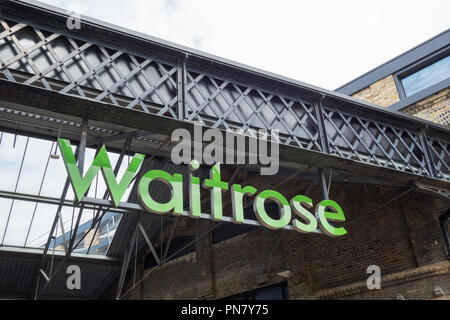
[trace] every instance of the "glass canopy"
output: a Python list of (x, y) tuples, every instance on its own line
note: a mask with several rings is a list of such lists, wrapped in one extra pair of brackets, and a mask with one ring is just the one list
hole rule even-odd
[[(67, 176), (66, 170), (61, 156), (55, 156), (60, 154), (55, 141), (46, 140), (3, 132), (0, 132), (0, 245), (39, 248), (45, 247), (57, 210)], [(75, 243), (86, 233), (88, 233), (73, 251), (79, 252), (105, 255), (112, 240), (122, 215), (118, 213), (106, 212), (102, 217), (98, 227), (91, 229), (92, 223), (97, 210), (83, 208), (81, 212), (80, 223), (77, 232)], [(70, 236), (74, 231), (76, 222), (80, 213), (80, 208), (73, 206), (74, 200), (73, 190), (70, 186), (61, 210), (62, 222), (57, 224), (50, 246), (50, 250), (64, 250), (64, 240), (68, 240)], [(103, 198), (106, 189), (106, 185), (102, 175), (98, 174), (88, 192), (87, 197)], [(86, 147), (86, 154), (84, 172), (88, 170), (93, 160), (95, 153), (95, 149)], [(121, 179), (131, 159), (127, 154), (121, 164), (117, 180)], [(108, 152), (113, 168), (119, 159), (119, 153)], [(124, 198), (128, 199), (132, 184), (125, 194)], [(74, 152), (76, 147), (72, 145)]]

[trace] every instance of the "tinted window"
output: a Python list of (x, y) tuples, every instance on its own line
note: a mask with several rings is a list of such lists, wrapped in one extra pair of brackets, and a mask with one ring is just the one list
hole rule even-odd
[(242, 293), (225, 298), (223, 300), (289, 300), (288, 290), (286, 282), (282, 282), (277, 284), (264, 287), (256, 289)]
[(450, 76), (450, 55), (414, 73), (402, 79), (401, 80), (403, 87), (406, 96), (410, 96), (420, 91), (437, 83), (446, 79)]

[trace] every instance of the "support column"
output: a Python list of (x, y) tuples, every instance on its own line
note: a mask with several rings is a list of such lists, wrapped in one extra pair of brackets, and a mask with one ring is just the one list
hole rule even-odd
[(215, 294), (214, 269), (212, 255), (212, 237), (210, 232), (203, 236), (202, 235), (214, 226), (214, 221), (207, 221), (197, 220), (196, 235), (196, 262), (197, 284), (197, 299), (209, 299), (214, 298)]

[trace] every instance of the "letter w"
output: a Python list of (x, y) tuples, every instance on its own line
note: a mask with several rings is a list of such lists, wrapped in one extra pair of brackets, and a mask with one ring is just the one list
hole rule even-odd
[(105, 146), (103, 146), (95, 157), (93, 162), (83, 178), (82, 178), (73, 153), (69, 140), (59, 138), (58, 140), (62, 156), (67, 170), (70, 177), (71, 183), (77, 198), (79, 202), (85, 194), (100, 169), (102, 170), (105, 181), (114, 203), (117, 207), (126, 190), (130, 184), (137, 170), (144, 159), (145, 155), (136, 153), (132, 159), (120, 182), (118, 183), (112, 168)]

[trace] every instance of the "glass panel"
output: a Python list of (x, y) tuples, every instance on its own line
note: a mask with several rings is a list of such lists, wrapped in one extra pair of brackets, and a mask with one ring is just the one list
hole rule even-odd
[(7, 222), (10, 208), (12, 203), (12, 200), (7, 198), (0, 198), (0, 244), (1, 244), (4, 234), (6, 227)]
[[(27, 149), (17, 190), (18, 193), (23, 193), (37, 195), (44, 175), (45, 169), (51, 150), (52, 145), (55, 145), (50, 141), (43, 140), (41, 139), (29, 138), (29, 141)], [(49, 166), (54, 164), (53, 160), (51, 164), (49, 161)]]
[[(15, 192), (34, 196), (38, 195), (55, 198), (60, 198), (67, 175), (63, 160), (59, 152), (59, 160), (49, 157), (55, 150), (55, 141), (34, 138), (0, 132), (0, 191)], [(52, 224), (59, 205), (39, 203), (34, 201), (13, 200), (0, 195), (0, 244), (41, 248), (46, 244)], [(98, 212), (91, 209), (84, 209), (81, 215), (75, 244), (88, 232), (89, 232), (74, 250), (78, 252), (87, 252), (92, 240), (92, 245), (89, 253), (98, 254), (106, 254), (122, 216), (121, 214), (106, 212), (95, 235), (93, 230), (89, 231), (94, 215)], [(61, 211), (64, 230), (67, 239), (77, 220), (81, 209), (68, 206), (63, 206)], [(106, 187), (103, 175), (99, 172), (88, 193), (89, 197), (103, 198)], [(54, 239), (50, 245), (51, 250), (64, 250), (61, 226), (58, 220)], [(84, 170), (85, 174), (94, 160), (95, 148), (87, 148)], [(125, 156), (116, 179), (120, 181), (132, 157)], [(108, 152), (113, 168), (117, 162), (120, 154)], [(65, 199), (73, 201), (74, 197), (73, 191), (70, 187)], [(133, 185), (127, 189), (123, 201), (127, 200)], [(76, 146), (71, 146), (74, 153)]]
[(25, 244), (26, 247), (35, 247), (37, 248), (45, 246), (48, 236), (50, 230), (57, 210), (57, 205), (46, 204), (42, 203), (38, 203), (36, 207), (36, 211), (31, 226), (27, 240)]
[(447, 79), (450, 75), (450, 55), (414, 73), (408, 76), (401, 80), (406, 96), (410, 96), (416, 93), (441, 81)]
[[(35, 205), (33, 202), (25, 201), (15, 200), (12, 207), (11, 215), (9, 221), (7, 225), (7, 229), (2, 242), (3, 245), (20, 246), (24, 246), (27, 232), (30, 225)], [(8, 215), (10, 207), (5, 207), (1, 209), (1, 215)]]
[(2, 138), (0, 145), (0, 189), (6, 191), (14, 191), (16, 184), (18, 175), (20, 170), (20, 166), (27, 140), (27, 138), (23, 136), (16, 136), (12, 134), (7, 133), (3, 133)]
[(103, 218), (100, 225), (99, 231), (95, 236), (89, 253), (96, 254), (101, 254), (105, 255), (111, 243), (120, 221), (123, 215), (114, 213), (107, 212)]
[[(64, 163), (60, 154), (59, 149), (57, 153), (61, 157), (58, 159), (50, 159), (45, 178), (40, 195), (50, 197), (60, 198), (62, 193), (67, 174)], [(55, 145), (53, 144), (52, 154), (55, 150)], [(75, 150), (75, 147), (72, 147), (73, 151)]]

